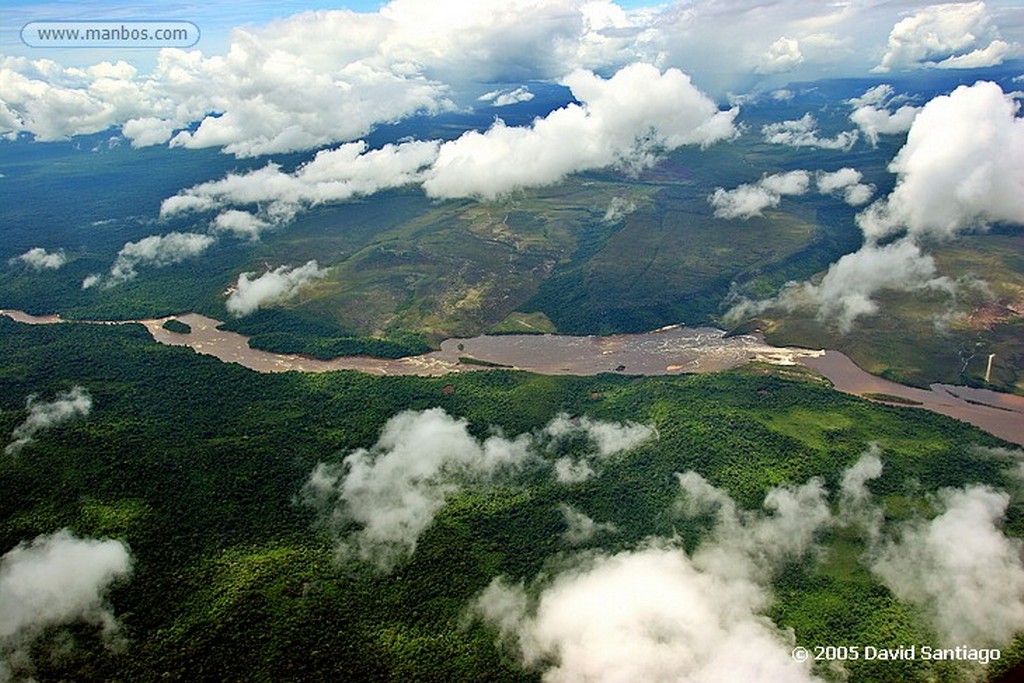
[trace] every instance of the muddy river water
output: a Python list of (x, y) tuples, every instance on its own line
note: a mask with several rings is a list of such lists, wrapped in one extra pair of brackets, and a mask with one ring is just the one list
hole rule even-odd
[[(218, 329), (220, 321), (197, 314), (174, 316), (191, 327), (190, 334), (173, 333), (162, 327), (168, 318), (128, 321), (143, 324), (158, 343), (189, 347), (196, 351), (261, 372), (356, 370), (372, 374), (438, 376), (454, 372), (479, 371), (495, 365), (543, 374), (590, 375), (609, 372), (632, 375), (659, 375), (719, 371), (756, 361), (785, 365), (800, 363), (829, 378), (837, 390), (856, 395), (883, 394), (972, 424), (1013, 443), (1024, 445), (1024, 397), (986, 390), (936, 384), (925, 390), (898, 384), (867, 373), (840, 352), (771, 346), (755, 335), (726, 336), (720, 329), (671, 326), (648, 333), (581, 337), (558, 335), (504, 335), (445, 340), (438, 351), (400, 359), (350, 357), (322, 360), (299, 355), (274, 353), (250, 348), (246, 336)], [(0, 314), (27, 324), (48, 324), (64, 322), (59, 316), (31, 316), (18, 311), (0, 309)], [(119, 322), (93, 321), (89, 324), (123, 324)], [(466, 358), (476, 359), (477, 364), (464, 362)]]

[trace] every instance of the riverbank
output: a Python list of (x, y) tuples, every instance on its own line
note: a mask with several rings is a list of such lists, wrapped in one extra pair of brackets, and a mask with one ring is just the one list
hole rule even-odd
[[(898, 384), (867, 373), (840, 352), (771, 346), (755, 335), (726, 336), (720, 329), (672, 326), (641, 334), (578, 337), (559, 335), (501, 335), (445, 340), (439, 350), (416, 356), (394, 359), (347, 357), (325, 360), (291, 354), (280, 354), (251, 348), (245, 335), (219, 329), (220, 321), (194, 313), (155, 319), (124, 321), (73, 321), (89, 324), (143, 324), (157, 343), (189, 347), (195, 351), (260, 372), (324, 372), (351, 370), (378, 375), (442, 376), (449, 373), (482, 371), (499, 367), (549, 375), (591, 375), (610, 373), (633, 375), (664, 375), (723, 371), (755, 361), (781, 365), (802, 364), (829, 379), (836, 390), (878, 402), (924, 409), (967, 422), (1012, 443), (1024, 445), (1024, 397), (986, 390), (939, 384), (932, 385), (928, 390)], [(58, 315), (32, 316), (19, 311), (0, 309), (0, 314), (25, 324), (55, 324), (65, 322)], [(163, 326), (171, 317), (191, 327), (190, 333), (171, 332)]]

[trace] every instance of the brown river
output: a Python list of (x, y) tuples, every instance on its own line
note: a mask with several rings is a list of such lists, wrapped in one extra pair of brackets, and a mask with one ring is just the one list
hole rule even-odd
[[(801, 364), (827, 377), (837, 390), (855, 395), (880, 394), (896, 397), (922, 408), (965, 421), (1010, 442), (1024, 445), (1024, 397), (975, 388), (936, 384), (926, 390), (898, 384), (867, 373), (840, 352), (771, 346), (752, 334), (728, 337), (720, 329), (671, 326), (647, 333), (580, 337), (560, 335), (504, 335), (445, 340), (438, 351), (400, 359), (350, 357), (322, 360), (299, 355), (274, 353), (250, 348), (247, 336), (218, 329), (220, 321), (197, 314), (173, 316), (192, 328), (189, 334), (172, 333), (161, 326), (170, 318), (112, 322), (89, 320), (88, 324), (142, 323), (158, 343), (191, 347), (194, 351), (261, 372), (319, 372), (353, 370), (380, 375), (438, 376), (455, 372), (476, 371), (498, 366), (542, 374), (591, 375), (608, 372), (635, 375), (659, 375), (721, 371), (755, 361), (784, 365)], [(65, 323), (59, 316), (32, 316), (19, 311), (0, 309), (0, 314), (26, 324)], [(480, 364), (464, 363), (465, 358), (476, 359)]]

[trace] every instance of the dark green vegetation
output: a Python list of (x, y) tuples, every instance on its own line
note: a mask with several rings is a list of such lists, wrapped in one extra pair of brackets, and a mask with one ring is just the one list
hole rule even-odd
[[(978, 481), (1009, 489), (1001, 464), (972, 452), (970, 444), (997, 446), (1000, 441), (963, 424), (922, 411), (873, 404), (831, 391), (817, 383), (780, 377), (760, 367), (732, 373), (671, 378), (545, 377), (497, 370), (423, 380), (409, 377), (376, 378), (356, 373), (262, 375), (181, 349), (156, 345), (140, 326), (23, 326), (1, 318), (0, 328), (0, 434), (9, 434), (24, 417), (24, 397), (33, 392), (47, 397), (78, 384), (95, 400), (91, 416), (43, 433), (17, 456), (0, 462), (0, 550), (66, 526), (82, 535), (125, 539), (136, 561), (132, 579), (117, 586), (110, 597), (129, 643), (123, 653), (103, 648), (90, 628), (76, 629), (78, 645), (56, 657), (36, 656), (38, 680), (381, 680), (492, 681), (538, 680), (538, 673), (520, 671), (511, 655), (495, 647), (495, 633), (463, 619), (467, 605), (497, 574), (530, 581), (559, 553), (572, 552), (559, 537), (565, 526), (557, 506), (566, 502), (597, 520), (615, 523), (621, 533), (598, 537), (607, 552), (633, 548), (645, 538), (680, 533), (690, 547), (707, 533), (704, 524), (679, 518), (672, 509), (680, 492), (673, 473), (694, 469), (746, 507), (757, 507), (768, 488), (821, 476), (834, 492), (841, 472), (874, 440), (883, 447), (886, 475), (872, 486), (893, 521), (927, 510), (926, 493)], [(541, 427), (559, 412), (655, 424), (660, 438), (610, 462), (601, 476), (569, 487), (544, 477), (490, 488), (470, 488), (448, 501), (408, 562), (386, 577), (360, 563), (334, 564), (331, 540), (315, 530), (313, 512), (293, 501), (317, 461), (340, 461), (349, 450), (374, 444), (383, 422), (399, 410), (438, 407), (468, 420), (477, 436), (497, 426), (510, 436)], [(794, 565), (778, 579), (772, 616), (782, 627), (792, 627), (801, 645), (872, 643), (882, 648), (932, 640), (918, 612), (896, 600), (856, 562), (862, 539), (835, 532), (823, 559)], [(917, 664), (863, 663), (849, 666), (852, 681), (924, 681), (946, 673)], [(1024, 536), (1024, 507), (1018, 499), (1011, 507), (1006, 531)]]
[(323, 359), (362, 355), (383, 358), (396, 358), (423, 353), (431, 349), (420, 334), (401, 330), (392, 330), (385, 339), (346, 334), (331, 323), (294, 312), (276, 309), (258, 310), (245, 318), (229, 320), (219, 327), (250, 336), (249, 345), (253, 348), (279, 353), (296, 353)]
[(192, 330), (191, 326), (177, 319), (172, 318), (163, 323), (162, 327), (168, 331), (180, 334), (190, 334)]

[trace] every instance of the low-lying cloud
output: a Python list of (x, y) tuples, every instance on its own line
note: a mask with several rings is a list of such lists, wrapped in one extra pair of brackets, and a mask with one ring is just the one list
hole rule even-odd
[(518, 103), (532, 100), (535, 96), (526, 86), (521, 86), (512, 90), (498, 90), (490, 91), (479, 97), (477, 101), (488, 102), (494, 107), (503, 107)]
[(809, 552), (814, 537), (830, 520), (824, 489), (816, 479), (801, 487), (774, 489), (764, 501), (767, 514), (741, 511), (728, 495), (692, 471), (678, 476), (683, 494), (681, 509), (686, 516), (711, 513), (716, 521), (710, 537), (690, 556), (674, 542), (654, 539), (639, 549), (611, 555), (593, 554), (579, 556), (575, 565), (529, 589), (498, 577), (473, 604), (474, 613), (497, 628), (505, 642), (516, 649), (525, 666), (543, 671), (545, 681), (702, 681), (735, 680), (812, 681), (809, 665), (796, 662), (791, 655), (793, 634), (778, 627), (766, 615), (772, 601), (770, 580), (785, 561), (797, 559)]
[(40, 401), (37, 395), (30, 395), (26, 401), (28, 414), (25, 420), (10, 433), (13, 441), (5, 447), (5, 454), (14, 455), (33, 442), (39, 433), (77, 418), (86, 416), (91, 412), (93, 404), (91, 395), (82, 386), (74, 386), (69, 391), (60, 393), (51, 401)]
[(305, 287), (316, 280), (325, 277), (327, 270), (320, 268), (314, 259), (301, 266), (292, 268), (285, 265), (266, 272), (254, 278), (255, 273), (244, 273), (240, 274), (225, 303), (227, 310), (236, 317), (242, 317), (270, 304), (278, 303), (294, 297)]
[(660, 70), (648, 64), (637, 63), (623, 68), (607, 80), (587, 70), (578, 70), (562, 79), (577, 101), (534, 121), (530, 127), (507, 127), (500, 121), (483, 133), (471, 131), (442, 146), (437, 159), (426, 174), (423, 186), (429, 196), (443, 198), (473, 197), (492, 198), (517, 189), (553, 184), (576, 172), (612, 166), (643, 168), (654, 162), (659, 153), (687, 145), (706, 145), (735, 136), (736, 109), (724, 111), (693, 85), (689, 77), (677, 69)]
[(55, 270), (61, 268), (67, 261), (67, 256), (63, 250), (58, 250), (54, 252), (48, 252), (45, 248), (37, 247), (28, 250), (24, 253), (9, 260), (9, 263), (14, 264), (20, 263), (36, 271), (51, 270)]
[[(995, 83), (980, 81), (971, 86), (961, 86), (928, 102), (912, 121), (906, 143), (888, 167), (898, 177), (893, 192), (874, 202), (856, 217), (864, 236), (864, 246), (831, 265), (819, 283), (788, 283), (777, 297), (759, 302), (743, 301), (726, 316), (733, 320), (772, 309), (814, 311), (820, 320), (834, 323), (842, 333), (850, 332), (857, 317), (878, 312), (877, 293), (884, 290), (911, 292), (929, 289), (956, 294), (956, 282), (938, 275), (934, 260), (925, 250), (931, 241), (953, 239), (1000, 222), (1024, 226), (1024, 120), (1017, 115), (1020, 106)], [(889, 90), (878, 90), (864, 94), (868, 103), (891, 96)], [(826, 186), (832, 186), (844, 177), (826, 178)]]
[(339, 556), (359, 558), (387, 571), (414, 552), (419, 539), (449, 497), (470, 486), (493, 481), (499, 476), (510, 476), (529, 463), (543, 465), (548, 446), (554, 441), (575, 437), (589, 438), (597, 461), (638, 445), (640, 430), (636, 425), (620, 425), (581, 418), (578, 425), (561, 415), (540, 432), (509, 438), (497, 433), (481, 440), (470, 434), (467, 421), (451, 417), (439, 407), (423, 411), (405, 411), (387, 421), (375, 446), (354, 451), (339, 464), (318, 463), (299, 497), (318, 511), (322, 523), (340, 536)]
[(562, 536), (565, 541), (571, 545), (579, 545), (590, 541), (599, 534), (606, 533), (617, 533), (617, 528), (615, 524), (608, 522), (597, 522), (586, 514), (567, 504), (560, 504), (559, 509), (562, 513), (566, 526)]
[(1003, 646), (1024, 626), (1024, 576), (1020, 540), (1007, 538), (998, 528), (1009, 497), (980, 485), (938, 493), (939, 514), (933, 518), (885, 525), (884, 511), (867, 486), (883, 474), (881, 449), (873, 444), (842, 476), (838, 499), (833, 509), (821, 480), (814, 478), (800, 486), (774, 488), (766, 494), (762, 511), (741, 509), (730, 496), (693, 471), (677, 475), (681, 491), (677, 513), (690, 518), (711, 519), (711, 529), (690, 555), (675, 540), (649, 539), (638, 548), (613, 554), (589, 552), (560, 560), (560, 570), (540, 575), (531, 585), (496, 577), (471, 606), (471, 612), (498, 631), (505, 646), (514, 650), (526, 667), (540, 671), (547, 681), (722, 681), (741, 680), (814, 681), (809, 664), (798, 664), (790, 654), (795, 644), (792, 631), (779, 628), (767, 615), (772, 603), (771, 583), (785, 564), (822, 553), (817, 538), (830, 528), (841, 527), (862, 531), (867, 548), (860, 561), (902, 599), (922, 607), (924, 616), (945, 643), (972, 647)]
[(792, 282), (787, 284), (776, 297), (758, 302), (746, 301), (735, 306), (728, 316), (735, 319), (756, 315), (774, 307), (790, 312), (815, 311), (819, 321), (832, 324), (842, 333), (849, 333), (860, 316), (875, 314), (878, 310), (875, 294), (883, 290), (913, 292), (929, 290), (953, 292), (956, 284), (948, 278), (939, 276), (933, 258), (923, 252), (915, 242), (906, 237), (895, 242), (881, 246), (870, 244), (855, 252), (845, 255), (831, 265), (820, 282)]
[(197, 233), (172, 232), (165, 235), (153, 235), (134, 242), (127, 242), (119, 252), (107, 276), (91, 275), (83, 283), (83, 288), (88, 289), (102, 282), (109, 288), (135, 279), (138, 275), (137, 268), (142, 267), (160, 268), (176, 264), (204, 253), (217, 239), (211, 236)]
[[(368, 151), (363, 141), (324, 151), (292, 173), (282, 172), (278, 164), (270, 163), (260, 169), (193, 186), (162, 202), (161, 216), (170, 217), (193, 211), (221, 210), (213, 227), (252, 237), (270, 227), (291, 220), (298, 211), (323, 203), (343, 201), (393, 188), (419, 183), (429, 197), (492, 199), (520, 189), (550, 185), (575, 172), (614, 166), (635, 170), (653, 164), (661, 153), (689, 144), (706, 145), (734, 136), (736, 109), (722, 111), (681, 72), (673, 68), (662, 72), (650, 65), (634, 63), (606, 80), (588, 71), (576, 71), (563, 80), (578, 101), (554, 111), (524, 127), (508, 127), (500, 120), (484, 132), (470, 131), (451, 141), (408, 141)], [(238, 210), (241, 206), (258, 207), (255, 213)]]
[(259, 169), (242, 174), (228, 174), (224, 179), (197, 184), (163, 201), (160, 212), (163, 218), (195, 211), (206, 211), (231, 206), (260, 206), (256, 214), (235, 209), (222, 212), (214, 221), (214, 228), (252, 237), (275, 225), (291, 220), (298, 211), (320, 204), (343, 201), (420, 181), (424, 170), (435, 160), (440, 142), (413, 142), (386, 145), (379, 149), (368, 150), (364, 142), (349, 143), (334, 149), (319, 151), (311, 161), (301, 165), (294, 173), (283, 172), (278, 164), (270, 163)]
[(31, 662), (27, 660), (27, 647), (46, 629), (81, 621), (96, 625), (108, 638), (117, 632), (119, 624), (105, 597), (112, 584), (129, 576), (132, 569), (132, 558), (126, 545), (120, 541), (79, 538), (65, 529), (54, 533), (40, 536), (29, 542), (20, 544), (0, 557), (0, 680), (8, 680), (14, 673), (31, 675)]
[(1024, 625), (1024, 566), (1021, 540), (1007, 538), (999, 527), (1009, 504), (1009, 495), (984, 486), (973, 485), (962, 489), (944, 489), (937, 498), (941, 513), (930, 521), (905, 523), (897, 539), (888, 541), (871, 567), (896, 596), (924, 608), (944, 642), (950, 645), (966, 644), (976, 647), (1005, 645)]
[(947, 239), (996, 222), (1024, 224), (1024, 122), (1018, 115), (1020, 106), (995, 83), (980, 81), (971, 86), (960, 86), (948, 95), (938, 96), (927, 103), (914, 120), (904, 146), (889, 165), (889, 170), (897, 175), (896, 187), (888, 197), (874, 204), (857, 219), (868, 241), (875, 241), (904, 230), (915, 238), (925, 237)]
[(845, 167), (833, 172), (820, 172), (816, 174), (816, 185), (820, 193), (838, 195), (842, 197), (846, 203), (852, 206), (860, 206), (869, 202), (875, 191), (875, 187), (870, 184), (866, 184), (862, 182), (863, 177), (862, 173), (853, 168)]
[(818, 135), (817, 120), (808, 112), (801, 119), (784, 121), (777, 123), (768, 124), (762, 127), (762, 135), (767, 143), (799, 147), (812, 147), (824, 149), (836, 149), (849, 151), (857, 141), (859, 136), (857, 131), (842, 131), (832, 138), (822, 138)]
[(908, 132), (921, 108), (908, 104), (901, 104), (896, 110), (891, 109), (896, 105), (901, 103), (901, 98), (897, 97), (892, 86), (887, 84), (881, 84), (867, 90), (863, 95), (848, 101), (855, 108), (849, 118), (864, 134), (875, 147), (881, 134), (896, 134)]
[(811, 176), (807, 171), (798, 170), (779, 174), (765, 175), (756, 183), (741, 185), (731, 190), (718, 188), (707, 198), (714, 210), (715, 217), (726, 219), (746, 219), (762, 215), (765, 210), (779, 206), (784, 195), (805, 195), (810, 188)]

